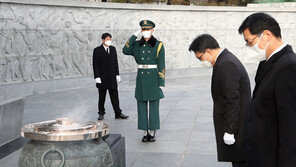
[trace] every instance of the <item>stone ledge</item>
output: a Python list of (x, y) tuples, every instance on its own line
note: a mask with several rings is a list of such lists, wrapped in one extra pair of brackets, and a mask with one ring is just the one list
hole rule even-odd
[(0, 3), (10, 3), (19, 4), (36, 5), (55, 6), (59, 6), (89, 8), (93, 8), (116, 9), (137, 10), (141, 10), (164, 11), (193, 11), (216, 12), (226, 12), (224, 11), (231, 12), (260, 12), (264, 9), (265, 12), (295, 12), (295, 9), (291, 7), (289, 8), (281, 8), (275, 7), (267, 9), (266, 8), (250, 7), (243, 7), (221, 6), (196, 6), (192, 5), (188, 6), (180, 5), (169, 5), (147, 4), (135, 4), (119, 3), (97, 2), (80, 1), (66, 0), (21, 0), (23, 1), (15, 0), (0, 0)]
[(24, 100), (23, 99), (19, 99), (11, 102), (0, 105), (0, 145), (7, 143), (19, 137), (20, 135), (20, 131), (22, 123), (23, 117), (24, 104)]
[(276, 3), (253, 3), (246, 5), (249, 7), (273, 7), (288, 8), (295, 8), (296, 6), (296, 2), (282, 2), (284, 3), (278, 2), (274, 2)]

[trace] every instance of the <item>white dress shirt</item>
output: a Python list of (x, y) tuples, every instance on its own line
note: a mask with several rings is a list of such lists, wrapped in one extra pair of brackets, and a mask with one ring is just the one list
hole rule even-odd
[(110, 54), (110, 48), (105, 46), (103, 43), (103, 46), (107, 52), (107, 48), (108, 50), (108, 54)]
[(284, 43), (274, 51), (269, 57), (266, 61), (267, 61), (275, 54), (283, 49), (287, 44)]

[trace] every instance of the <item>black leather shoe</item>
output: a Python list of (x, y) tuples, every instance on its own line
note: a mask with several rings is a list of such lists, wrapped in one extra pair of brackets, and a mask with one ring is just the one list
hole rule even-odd
[(104, 119), (104, 115), (99, 115), (98, 118), (98, 120), (103, 120)]
[(149, 140), (149, 135), (145, 135), (144, 137), (143, 135), (142, 142), (148, 142)]
[(155, 136), (148, 135), (150, 136), (148, 136), (149, 142), (155, 142), (156, 140)]
[(115, 115), (115, 119), (126, 119), (130, 117), (128, 116), (127, 116), (121, 113), (120, 115)]

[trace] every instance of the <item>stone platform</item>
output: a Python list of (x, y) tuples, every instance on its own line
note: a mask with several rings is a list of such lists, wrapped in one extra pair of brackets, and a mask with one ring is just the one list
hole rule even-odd
[[(153, 166), (162, 167), (190, 167), (194, 166), (203, 167), (230, 167), (231, 163), (222, 163), (217, 161), (215, 138), (212, 115), (212, 99), (210, 94), (211, 76), (211, 70), (200, 68), (190, 72), (191, 76), (183, 77), (191, 70), (168, 71), (168, 73), (175, 73), (166, 79), (166, 86), (163, 90), (166, 97), (160, 101), (160, 114), (161, 128), (156, 134), (157, 141), (153, 143), (142, 143), (141, 140), (143, 132), (137, 129), (137, 118), (136, 101), (134, 97), (134, 88), (135, 84), (133, 80), (124, 80), (119, 85), (119, 93), (120, 103), (123, 113), (131, 116), (126, 120), (115, 120), (110, 100), (108, 97), (106, 100), (106, 110), (105, 121), (109, 123), (112, 134), (120, 134), (125, 138), (126, 146), (126, 167), (149, 167)], [(97, 118), (97, 107), (98, 93), (95, 87), (89, 88), (30, 96), (25, 99), (24, 119), (22, 124), (25, 124), (64, 117), (95, 121)], [(16, 167), (19, 150), (0, 160), (0, 167)], [(250, 79), (253, 88), (254, 73), (250, 72)], [(247, 67), (248, 71), (252, 71), (256, 66)]]

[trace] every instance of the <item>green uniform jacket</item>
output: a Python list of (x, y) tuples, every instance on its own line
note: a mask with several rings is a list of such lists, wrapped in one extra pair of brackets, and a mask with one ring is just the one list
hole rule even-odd
[(136, 41), (137, 36), (133, 35), (126, 43), (123, 49), (123, 53), (126, 55), (132, 55), (134, 58), (137, 64), (142, 65), (157, 65), (157, 68), (153, 69), (138, 69), (136, 83), (135, 99), (142, 101), (151, 101), (158, 100), (164, 98), (164, 96), (161, 88), (158, 87), (165, 86), (165, 52), (164, 47), (162, 42), (158, 41), (152, 36), (147, 43), (143, 38), (139, 41)]

